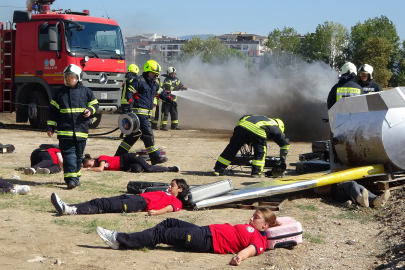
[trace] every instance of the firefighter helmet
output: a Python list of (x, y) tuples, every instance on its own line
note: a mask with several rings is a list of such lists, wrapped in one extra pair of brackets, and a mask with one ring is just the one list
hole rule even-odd
[(173, 67), (168, 67), (167, 72), (167, 74), (174, 73), (176, 73), (176, 69)]
[(161, 66), (154, 60), (148, 60), (145, 64), (143, 68), (144, 73), (145, 72), (150, 72), (148, 71), (155, 73), (155, 74), (159, 74), (161, 70)]
[(132, 64), (128, 66), (128, 68), (127, 72), (131, 72), (137, 74), (139, 73), (139, 68), (136, 64)]
[(342, 66), (341, 71), (341, 75), (348, 73), (346, 72), (355, 73), (353, 74), (357, 75), (357, 71), (356, 67), (353, 63), (349, 62), (347, 62)]
[(365, 73), (371, 75), (369, 76), (370, 80), (373, 79), (374, 74), (374, 70), (373, 67), (367, 64), (365, 64), (361, 66), (358, 70), (359, 73)]
[(82, 69), (78, 66), (74, 64), (70, 64), (64, 69), (63, 73), (64, 79), (64, 83), (66, 86), (73, 87), (78, 83), (76, 82), (81, 82), (82, 80)]
[(278, 118), (273, 118), (274, 122), (275, 120), (277, 124), (281, 131), (284, 133), (285, 128), (284, 124), (282, 120)]

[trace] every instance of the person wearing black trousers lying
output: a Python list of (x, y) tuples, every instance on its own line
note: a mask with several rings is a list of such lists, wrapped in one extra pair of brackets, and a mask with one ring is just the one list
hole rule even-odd
[(0, 193), (11, 193), (16, 194), (23, 195), (27, 194), (30, 190), (30, 187), (27, 185), (14, 185), (7, 182), (1, 179), (0, 180)]

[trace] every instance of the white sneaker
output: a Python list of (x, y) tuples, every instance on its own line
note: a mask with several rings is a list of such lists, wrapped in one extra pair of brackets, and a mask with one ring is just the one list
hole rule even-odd
[(390, 192), (391, 191), (387, 190), (385, 192), (378, 197), (374, 199), (372, 203), (373, 203), (374, 206), (378, 206), (383, 207), (386, 203), (388, 200), (390, 196)]
[(36, 173), (36, 170), (33, 168), (24, 168), (24, 173), (27, 175), (31, 175)]
[(59, 214), (72, 215), (76, 215), (77, 213), (77, 208), (68, 204), (64, 203), (57, 195), (56, 193), (52, 193), (51, 198), (51, 202)]
[(97, 233), (102, 240), (112, 248), (117, 250), (118, 248), (119, 250), (119, 242), (115, 239), (117, 239), (118, 232), (114, 231), (107, 230), (100, 227), (97, 227), (96, 229)]
[(26, 185), (14, 185), (16, 186), (12, 189), (12, 193), (16, 194), (23, 195), (27, 194), (30, 190), (30, 187)]
[(364, 207), (369, 207), (368, 192), (366, 189), (363, 189), (361, 194), (356, 198), (357, 203), (358, 203)]
[(37, 174), (50, 174), (50, 170), (47, 168), (38, 168), (36, 171)]

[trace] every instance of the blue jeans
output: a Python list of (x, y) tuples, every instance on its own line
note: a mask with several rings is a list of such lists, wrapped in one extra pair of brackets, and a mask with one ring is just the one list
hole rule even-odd
[(59, 146), (63, 159), (64, 179), (66, 183), (73, 181), (77, 186), (81, 175), (81, 169), (83, 154), (86, 144), (86, 140), (77, 140), (75, 137), (73, 140), (69, 139), (59, 139)]

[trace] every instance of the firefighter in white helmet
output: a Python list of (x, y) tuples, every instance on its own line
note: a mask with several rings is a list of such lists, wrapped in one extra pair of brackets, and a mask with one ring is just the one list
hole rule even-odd
[(47, 124), (47, 133), (50, 138), (57, 129), (57, 137), (59, 140), (59, 146), (63, 159), (64, 179), (69, 189), (73, 188), (80, 185), (79, 179), (81, 175), (81, 165), (88, 135), (89, 125), (91, 121), (91, 116), (97, 112), (99, 106), (98, 101), (90, 89), (82, 85), (82, 69), (76, 65), (70, 63), (63, 72), (65, 86), (63, 86), (56, 91), (50, 103), (49, 110), (49, 114)]
[[(187, 90), (176, 76), (176, 69), (173, 67), (168, 67), (167, 73), (166, 77), (163, 83), (163, 89), (173, 100), (173, 101), (177, 102), (177, 96), (172, 94), (172, 91), (176, 91)], [(173, 105), (164, 101), (162, 103), (162, 115), (161, 130), (167, 131), (166, 127), (169, 114), (170, 112), (171, 122), (171, 130), (181, 130), (178, 127), (178, 111), (177, 106), (173, 106)]]
[(355, 82), (355, 80), (357, 73), (357, 69), (355, 65), (351, 62), (347, 62), (342, 66), (341, 71), (341, 75), (337, 84), (334, 85), (330, 91), (327, 100), (327, 104), (328, 110), (340, 99), (342, 98), (364, 94), (363, 90), (361, 86)]
[(363, 88), (364, 93), (368, 93), (381, 92), (382, 90), (381, 86), (373, 81), (374, 74), (374, 70), (372, 66), (367, 64), (363, 64), (358, 70), (359, 76), (358, 84)]

